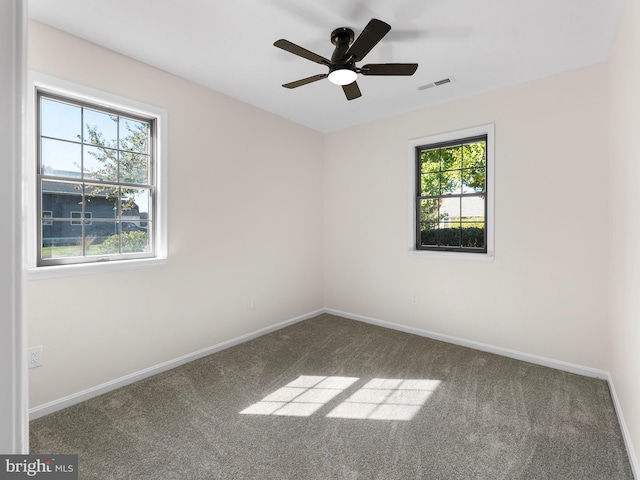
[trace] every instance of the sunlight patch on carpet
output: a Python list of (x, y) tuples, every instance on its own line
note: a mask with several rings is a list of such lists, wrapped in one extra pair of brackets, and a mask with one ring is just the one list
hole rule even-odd
[(355, 377), (321, 376), (302, 376), (283, 387), (268, 395), (261, 401), (240, 412), (242, 414), (265, 415), (300, 416), (305, 417), (311, 415), (360, 379)]
[(437, 380), (391, 379), (381, 379), (377, 378), (371, 380), (330, 412), (326, 417), (333, 418), (344, 418), (382, 420), (411, 420), (418, 412), (441, 382)]
[[(333, 408), (325, 417), (332, 418), (367, 419), (374, 420), (395, 420), (408, 421), (414, 417), (440, 384), (440, 380), (398, 379), (390, 379), (374, 378), (358, 389), (346, 399)], [(353, 386), (361, 378), (355, 377), (327, 376), (301, 376), (239, 413), (250, 415), (271, 415), (305, 417), (313, 415), (324, 406), (329, 404), (338, 396)]]

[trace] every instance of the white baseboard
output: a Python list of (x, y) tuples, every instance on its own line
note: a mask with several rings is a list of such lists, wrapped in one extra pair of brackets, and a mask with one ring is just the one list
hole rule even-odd
[(152, 376), (198, 359), (240, 344), (299, 322), (312, 318), (323, 313), (323, 308), (276, 324), (197, 351), (130, 374), (82, 391), (29, 409), (29, 419), (32, 420), (79, 403), (116, 389)]
[[(229, 340), (130, 374), (62, 398), (29, 409), (29, 419), (33, 420), (97, 396), (179, 366), (217, 352), (240, 344), (288, 326), (324, 313), (330, 314), (387, 328), (421, 336), (482, 351), (512, 358), (585, 376), (607, 380), (612, 388), (612, 382), (608, 372), (535, 355), (529, 354), (482, 343), (420, 329), (347, 312), (323, 308)], [(622, 418), (618, 404), (616, 408), (620, 419)]]
[(607, 371), (596, 369), (549, 358), (482, 343), (457, 337), (442, 334), (394, 323), (356, 314), (325, 308), (324, 312), (330, 314), (375, 325), (441, 341), (507, 357), (523, 361), (589, 377), (606, 380), (610, 377)]
[(608, 382), (611, 395), (620, 426), (623, 437), (629, 460), (633, 474), (635, 479), (640, 479), (640, 466), (634, 450), (630, 434), (623, 416), (622, 408), (617, 395), (614, 384), (613, 379), (609, 373), (608, 375)]

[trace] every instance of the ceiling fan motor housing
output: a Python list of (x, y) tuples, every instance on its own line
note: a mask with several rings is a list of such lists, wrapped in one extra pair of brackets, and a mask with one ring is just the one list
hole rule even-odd
[(345, 27), (341, 27), (334, 30), (331, 35), (331, 41), (333, 45), (337, 46), (346, 42), (347, 47), (353, 42), (354, 38), (354, 33), (352, 29)]
[(353, 62), (349, 62), (346, 56), (347, 51), (354, 40), (354, 34), (353, 30), (346, 27), (342, 27), (334, 30), (331, 35), (331, 43), (336, 46), (331, 58), (331, 66), (330, 71), (346, 68), (353, 69)]

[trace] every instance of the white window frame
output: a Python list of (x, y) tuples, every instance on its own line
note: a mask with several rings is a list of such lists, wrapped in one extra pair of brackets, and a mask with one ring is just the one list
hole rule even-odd
[[(479, 126), (427, 136), (409, 140), (408, 147), (408, 252), (411, 257), (456, 260), (483, 261), (488, 262), (493, 261), (495, 255), (494, 248), (494, 197), (495, 193), (494, 174), (494, 135), (495, 127), (493, 123)], [(418, 250), (416, 246), (416, 199), (417, 195), (416, 162), (416, 148), (426, 145), (452, 141), (481, 135), (487, 135), (486, 158), (487, 163), (486, 178), (486, 193), (487, 197), (486, 226), (487, 249), (486, 253), (481, 253), (446, 251)]]
[[(168, 115), (166, 110), (137, 101), (40, 73), (31, 71), (29, 75), (27, 102), (27, 148), (23, 173), (26, 211), (24, 255), (27, 265), (27, 279), (40, 279), (134, 269), (167, 264), (167, 125)], [(37, 117), (36, 113), (37, 89), (43, 89), (61, 96), (67, 97), (132, 114), (151, 117), (156, 121), (157, 142), (156, 146), (155, 185), (156, 189), (155, 256), (151, 258), (112, 260), (103, 262), (60, 265), (37, 266), (37, 261), (39, 245), (37, 232), (39, 227), (37, 189), (37, 148)]]

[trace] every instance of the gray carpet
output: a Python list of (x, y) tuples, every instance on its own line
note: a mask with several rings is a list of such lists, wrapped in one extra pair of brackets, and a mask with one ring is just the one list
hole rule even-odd
[(80, 479), (263, 479), (378, 479), (382, 480), (433, 479), (509, 479), (616, 480), (633, 479), (608, 387), (605, 382), (333, 316), (324, 314), (31, 422), (31, 453), (79, 454)]

